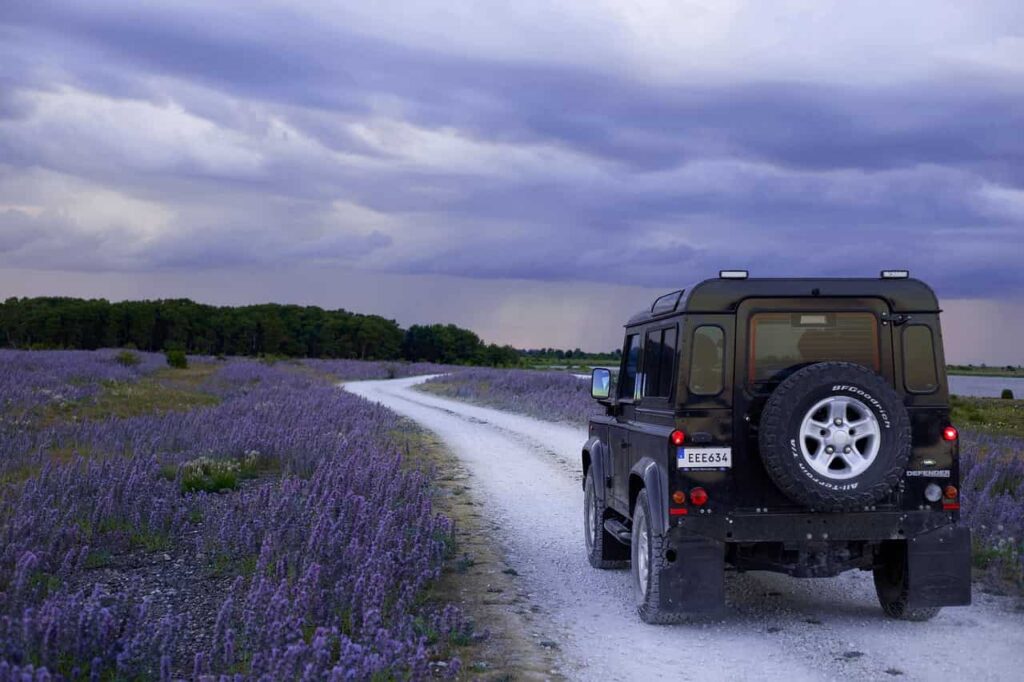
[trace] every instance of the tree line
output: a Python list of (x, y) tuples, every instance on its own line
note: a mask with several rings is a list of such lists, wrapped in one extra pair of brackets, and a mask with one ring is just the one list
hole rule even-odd
[(507, 366), (519, 364), (520, 354), (512, 347), (484, 343), (474, 332), (451, 325), (414, 325), (404, 331), (393, 319), (311, 306), (268, 304), (232, 307), (201, 304), (187, 299), (112, 302), (102, 299), (82, 299), (62, 297), (33, 298), (11, 298), (0, 304), (0, 346), (27, 349), (94, 349), (106, 347), (130, 347), (145, 351), (183, 350), (191, 354), (341, 358), (420, 361)]

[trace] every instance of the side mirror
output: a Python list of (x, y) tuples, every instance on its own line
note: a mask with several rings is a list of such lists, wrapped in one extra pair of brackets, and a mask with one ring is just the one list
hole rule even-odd
[(592, 370), (591, 380), (592, 378), (591, 394), (594, 399), (601, 400), (608, 399), (610, 395), (611, 375), (610, 371), (605, 368), (596, 368)]

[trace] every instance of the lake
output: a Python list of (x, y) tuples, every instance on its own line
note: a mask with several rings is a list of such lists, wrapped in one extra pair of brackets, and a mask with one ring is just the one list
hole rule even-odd
[(956, 375), (949, 375), (948, 380), (950, 392), (957, 395), (977, 397), (999, 397), (1003, 389), (1008, 388), (1013, 391), (1015, 398), (1024, 399), (1024, 377), (999, 377)]

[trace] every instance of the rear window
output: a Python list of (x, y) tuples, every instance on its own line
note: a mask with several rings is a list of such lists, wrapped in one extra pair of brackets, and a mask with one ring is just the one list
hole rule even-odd
[(822, 312), (810, 313), (766, 312), (753, 315), (751, 319), (749, 358), (749, 382), (754, 383), (777, 382), (801, 366), (824, 361), (845, 361), (863, 365), (878, 372), (880, 363), (877, 319), (874, 314), (867, 312)]
[(938, 389), (938, 382), (933, 338), (931, 330), (927, 325), (910, 325), (903, 330), (904, 377), (905, 385), (908, 391), (916, 393), (931, 393)]
[(694, 332), (691, 353), (689, 384), (690, 393), (697, 395), (717, 395), (723, 389), (724, 355), (724, 332), (718, 326), (700, 326)]

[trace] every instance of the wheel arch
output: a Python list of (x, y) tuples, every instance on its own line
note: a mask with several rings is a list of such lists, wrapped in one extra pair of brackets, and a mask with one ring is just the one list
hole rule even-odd
[(668, 528), (668, 506), (667, 502), (668, 478), (667, 471), (650, 457), (643, 457), (631, 469), (629, 477), (629, 510), (631, 515), (641, 490), (646, 490), (651, 514), (650, 522), (652, 532), (659, 534), (665, 533)]

